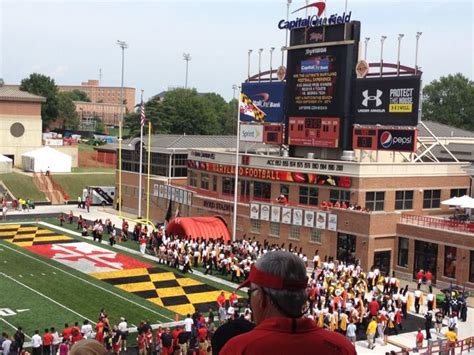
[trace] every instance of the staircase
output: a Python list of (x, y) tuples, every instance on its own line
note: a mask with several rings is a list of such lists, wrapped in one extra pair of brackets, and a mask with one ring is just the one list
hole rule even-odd
[(52, 180), (51, 176), (47, 176), (42, 173), (33, 173), (33, 182), (38, 189), (46, 195), (51, 204), (64, 204), (65, 200), (65, 196), (64, 192), (60, 186)]

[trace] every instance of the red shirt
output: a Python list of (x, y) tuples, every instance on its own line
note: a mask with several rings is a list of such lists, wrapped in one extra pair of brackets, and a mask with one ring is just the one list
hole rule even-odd
[(329, 355), (356, 355), (355, 347), (343, 335), (319, 328), (313, 320), (305, 318), (300, 318), (296, 320), (295, 332), (292, 332), (292, 319), (281, 317), (274, 317), (263, 321), (251, 331), (232, 338), (226, 344), (219, 354), (221, 355), (240, 354), (252, 355), (271, 354), (275, 355), (296, 353), (301, 354), (314, 354), (316, 348), (318, 353)]
[(369, 308), (369, 312), (371, 316), (376, 316), (378, 312), (379, 308), (379, 305), (377, 301), (373, 300), (374, 301), (369, 302), (368, 306)]
[(426, 280), (431, 281), (432, 279), (432, 273), (429, 271), (427, 271), (425, 275), (426, 279)]
[(202, 327), (198, 329), (198, 338), (199, 342), (204, 341), (206, 340), (208, 331), (207, 330), (205, 327)]
[(423, 272), (419, 271), (417, 274), (417, 280), (422, 280), (424, 276)]
[(416, 342), (419, 343), (423, 342), (424, 338), (424, 336), (422, 332), (418, 332), (416, 336)]
[(224, 306), (225, 302), (225, 296), (221, 294), (221, 295), (218, 296), (217, 301), (218, 305), (220, 306)]
[(43, 346), (50, 346), (52, 344), (53, 340), (53, 335), (50, 333), (45, 333), (43, 336)]
[(238, 301), (237, 300), (237, 295), (233, 293), (229, 296), (229, 302), (231, 305), (235, 303), (234, 302)]
[(70, 338), (72, 334), (72, 327), (67, 327), (69, 328), (65, 328), (62, 333), (63, 338), (70, 339)]

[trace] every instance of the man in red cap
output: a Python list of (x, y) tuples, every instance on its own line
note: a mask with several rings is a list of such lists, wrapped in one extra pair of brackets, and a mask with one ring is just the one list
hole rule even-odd
[(328, 355), (356, 355), (354, 347), (343, 335), (318, 328), (313, 320), (303, 317), (304, 307), (307, 297), (306, 291), (308, 279), (303, 261), (297, 256), (285, 251), (266, 252), (251, 269), (249, 277), (239, 288), (248, 287), (249, 302), (251, 306), (256, 326), (253, 330), (230, 339), (221, 351), (219, 355), (240, 354), (292, 354), (296, 352), (300, 354), (311, 354), (316, 352)]

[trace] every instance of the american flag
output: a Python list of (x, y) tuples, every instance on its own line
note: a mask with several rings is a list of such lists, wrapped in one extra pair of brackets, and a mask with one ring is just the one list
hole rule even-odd
[(144, 102), (142, 97), (141, 104), (140, 113), (140, 123), (142, 127), (145, 125), (146, 118), (145, 113), (145, 107)]

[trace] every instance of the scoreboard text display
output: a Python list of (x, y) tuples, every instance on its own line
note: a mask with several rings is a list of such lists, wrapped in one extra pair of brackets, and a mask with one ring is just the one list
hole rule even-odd
[(331, 118), (325, 117), (321, 118), (317, 117), (290, 117), (289, 120), (288, 141), (290, 145), (303, 146), (330, 148), (337, 148), (339, 145), (340, 123), (339, 118)]
[(354, 123), (373, 125), (377, 124), (384, 125), (417, 126), (419, 114), (420, 87), (421, 81), (420, 77), (410, 76), (412, 77), (390, 77), (357, 79), (356, 82), (353, 103)]
[(352, 45), (344, 45), (340, 46), (332, 46), (290, 50), (288, 54), (287, 83), (288, 111), (288, 116), (309, 116), (327, 117), (329, 116), (342, 117), (344, 113), (344, 91), (345, 83), (349, 75), (346, 75), (346, 61), (348, 49), (352, 49)]

